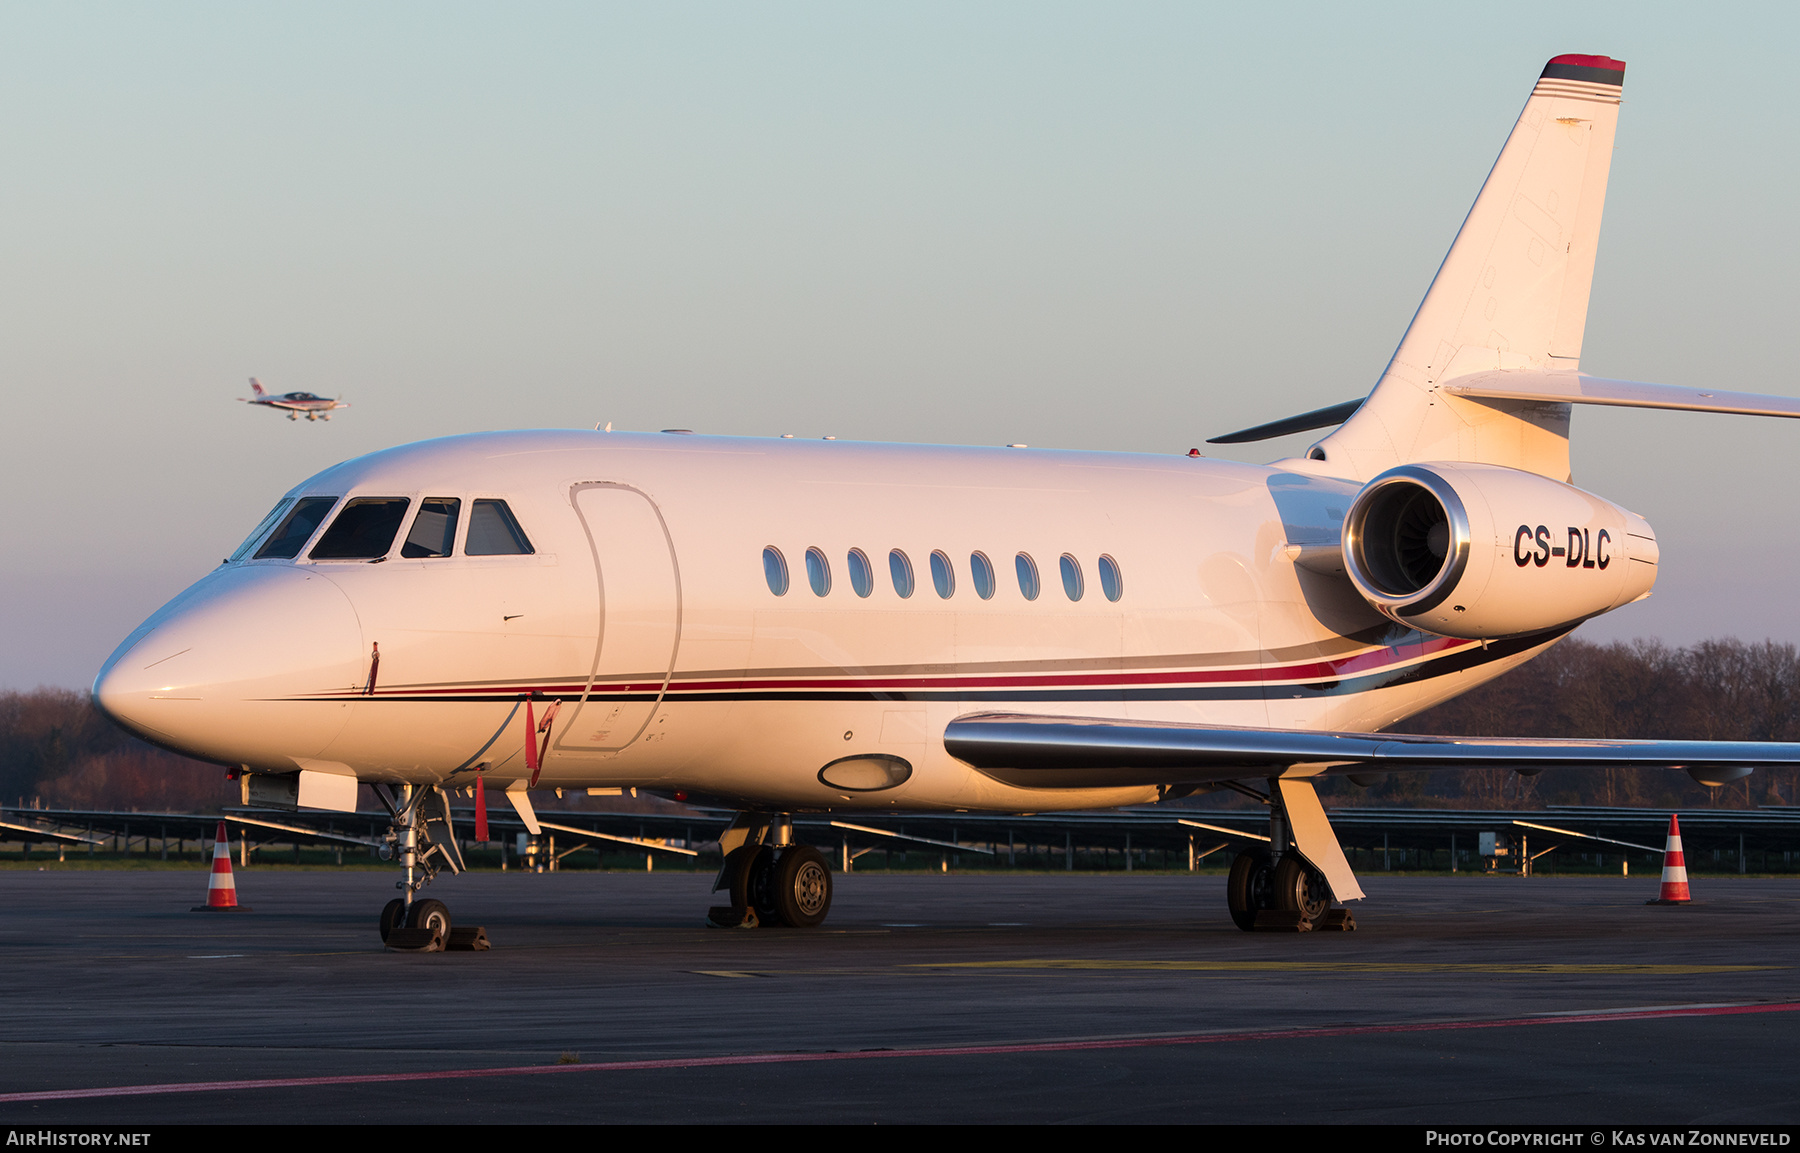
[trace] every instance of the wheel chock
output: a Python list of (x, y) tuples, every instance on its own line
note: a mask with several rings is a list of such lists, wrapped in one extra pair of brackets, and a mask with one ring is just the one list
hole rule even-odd
[(738, 908), (734, 906), (716, 906), (710, 908), (706, 920), (707, 927), (724, 928), (740, 928), (753, 929), (759, 927), (760, 921), (753, 908)]
[(1312, 926), (1315, 931), (1355, 931), (1357, 927), (1351, 910), (1347, 908), (1331, 908)]
[(444, 944), (443, 938), (435, 929), (428, 927), (415, 928), (400, 926), (392, 929), (385, 943), (386, 948), (396, 951), (409, 952), (429, 952), (442, 951)]
[(443, 947), (445, 951), (487, 951), (492, 947), (483, 926), (453, 927)]
[(1313, 923), (1301, 911), (1261, 909), (1257, 911), (1253, 925), (1254, 931), (1291, 932), (1307, 932), (1313, 929)]

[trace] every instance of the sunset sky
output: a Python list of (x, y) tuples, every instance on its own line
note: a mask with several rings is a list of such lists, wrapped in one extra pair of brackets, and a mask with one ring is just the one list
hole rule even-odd
[[(1607, 53), (1629, 65), (1582, 367), (1608, 377), (1798, 395), (1800, 70), (1791, 61), (1800, 15), (1794, 6), (1588, 5), (816, 4), (433, 4), (12, 5), (0, 12), (1, 472), (10, 501), (0, 573), (0, 688), (83, 687), (131, 627), (228, 553), (285, 489), (336, 460), (428, 436), (511, 427), (614, 427), (1182, 453), (1212, 435), (1365, 394), (1381, 372), (1547, 57)], [(1799, 422), (1587, 409), (1575, 414), (1575, 481), (1647, 516), (1664, 559), (1655, 597), (1580, 630), (1584, 638), (1800, 640)], [(350, 400), (329, 424), (294, 423), (238, 403), (249, 378)], [(1303, 451), (1309, 436), (1217, 453), (1261, 461)]]

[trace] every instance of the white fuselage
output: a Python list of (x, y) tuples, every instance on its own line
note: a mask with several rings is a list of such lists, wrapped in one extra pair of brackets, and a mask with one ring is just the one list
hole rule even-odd
[[(1410, 631), (1374, 613), (1345, 579), (1295, 566), (1302, 545), (1334, 543), (1357, 486), (1294, 460), (1266, 467), (1186, 457), (593, 432), (527, 431), (432, 440), (351, 460), (300, 484), (290, 496), (408, 498), (408, 524), (425, 498), (504, 499), (535, 550), (530, 555), (466, 556), (466, 514), (451, 556), (403, 559), (404, 524), (381, 562), (311, 560), (241, 560), (219, 567), (139, 627), (101, 670), (94, 696), (111, 714), (151, 739), (193, 755), (262, 772), (318, 771), (388, 782), (506, 785), (526, 778), (526, 696), (537, 719), (556, 700), (540, 787), (648, 787), (770, 809), (1035, 811), (1151, 801), (1156, 789), (1023, 789), (999, 783), (946, 754), (942, 736), (953, 717), (990, 710), (1296, 728), (1375, 730), (1484, 681), (1540, 651), (1548, 637), (1485, 645)], [(901, 784), (857, 792), (820, 779), (827, 764), (868, 754), (900, 759), (913, 770)], [(765, 579), (765, 548), (779, 549), (789, 578), (783, 596)], [(897, 594), (889, 555), (903, 552), (913, 574), (911, 596)], [(810, 548), (829, 566), (829, 591), (817, 596), (807, 567)], [(1017, 573), (1021, 553), (1035, 566), (1040, 592), (1027, 600)], [(979, 596), (971, 554), (989, 558), (993, 595)], [(1065, 553), (1079, 568), (1082, 597), (1071, 600), (1060, 569)], [(932, 553), (947, 558), (955, 587), (938, 595)], [(866, 556), (873, 586), (854, 587), (850, 550)], [(1101, 557), (1116, 564), (1115, 601), (1102, 584)]]

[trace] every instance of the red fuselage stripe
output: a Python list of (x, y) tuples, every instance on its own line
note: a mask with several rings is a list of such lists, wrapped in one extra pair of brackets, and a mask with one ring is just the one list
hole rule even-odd
[[(1262, 684), (1286, 681), (1312, 682), (1341, 679), (1428, 659), (1478, 643), (1466, 640), (1438, 638), (1403, 647), (1375, 649), (1337, 660), (1226, 669), (1193, 669), (1163, 672), (1135, 671), (1101, 673), (985, 674), (868, 677), (750, 678), (707, 680), (672, 680), (667, 687), (671, 694), (690, 692), (747, 692), (779, 690), (896, 691), (1243, 684)], [(380, 691), (375, 695), (387, 697), (438, 696), (448, 692), (510, 697), (533, 693), (579, 694), (589, 689), (585, 684), (505, 686), (447, 684)], [(603, 682), (594, 683), (592, 691), (604, 693), (663, 691), (663, 682)]]

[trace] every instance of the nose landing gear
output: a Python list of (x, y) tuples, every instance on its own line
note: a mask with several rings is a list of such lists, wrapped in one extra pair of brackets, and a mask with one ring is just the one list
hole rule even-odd
[(480, 950), (490, 947), (483, 927), (453, 928), (447, 906), (439, 900), (418, 898), (416, 894), (446, 866), (454, 875), (465, 869), (451, 821), (448, 799), (441, 787), (418, 788), (403, 785), (398, 799), (387, 785), (376, 784), (372, 788), (393, 819), (380, 851), (383, 860), (398, 856), (406, 877), (395, 885), (403, 895), (388, 902), (379, 917), (380, 936), (385, 946), (398, 951), (422, 952)]

